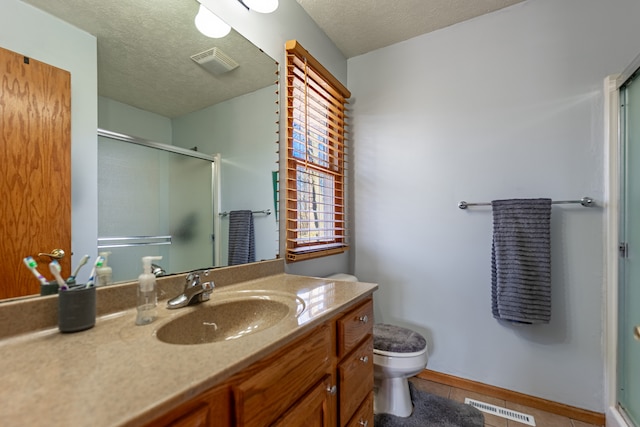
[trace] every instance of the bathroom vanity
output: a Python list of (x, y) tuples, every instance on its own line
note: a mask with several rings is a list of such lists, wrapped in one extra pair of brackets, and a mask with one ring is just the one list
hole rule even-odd
[(287, 426), (373, 426), (373, 379), (372, 324), (373, 309), (371, 297), (322, 323), (289, 344), (272, 352), (226, 381), (174, 408), (157, 408), (159, 412), (169, 410), (165, 414), (151, 421), (147, 426), (262, 426), (266, 425)]
[[(2, 380), (0, 416), (4, 425), (36, 425), (45, 420), (49, 426), (259, 426), (267, 425), (373, 426), (373, 359), (372, 340), (374, 284), (345, 282), (285, 274), (282, 260), (214, 270), (216, 286), (208, 302), (175, 310), (165, 309), (166, 300), (179, 293), (184, 277), (175, 277), (159, 280), (160, 298), (157, 321), (148, 325), (135, 326), (135, 283), (98, 289), (98, 319), (94, 328), (79, 333), (60, 334), (55, 326), (56, 296), (32, 300), (0, 304), (0, 321), (5, 322), (30, 321), (19, 316), (41, 317), (33, 323), (49, 321), (53, 325), (0, 339), (0, 373)], [(221, 313), (233, 320), (227, 325), (222, 318), (209, 323), (219, 330), (209, 336), (184, 321), (198, 317), (203, 309)], [(236, 319), (264, 316), (264, 320), (243, 325), (241, 331), (233, 329), (237, 321), (229, 306), (239, 311), (249, 308)], [(192, 333), (178, 334), (170, 331), (173, 324), (188, 328)], [(283, 304), (289, 308), (274, 317), (272, 307), (280, 309)], [(269, 307), (263, 315), (259, 309), (262, 305)]]

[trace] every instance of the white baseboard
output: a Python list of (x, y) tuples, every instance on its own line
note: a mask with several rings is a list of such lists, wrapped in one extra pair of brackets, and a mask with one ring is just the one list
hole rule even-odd
[(633, 427), (626, 423), (626, 422), (622, 416), (619, 412), (616, 407), (608, 407), (606, 414), (606, 427)]

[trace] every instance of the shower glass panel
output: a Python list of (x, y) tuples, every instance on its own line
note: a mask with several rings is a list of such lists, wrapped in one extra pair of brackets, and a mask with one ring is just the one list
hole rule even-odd
[(198, 158), (101, 136), (98, 139), (98, 252), (111, 252), (108, 263), (113, 269), (113, 282), (135, 279), (142, 271), (141, 257), (162, 255), (163, 259), (155, 262), (169, 274), (214, 266), (213, 220), (214, 216), (213, 195), (213, 161)]
[(619, 342), (618, 355), (619, 359), (618, 394), (618, 404), (633, 426), (640, 426), (640, 341), (634, 338), (636, 328), (640, 327), (640, 261), (638, 257), (640, 246), (640, 223), (639, 219), (640, 207), (640, 80), (640, 72), (636, 72), (620, 90), (621, 108), (621, 135), (623, 139), (623, 170), (621, 200), (621, 231), (622, 241), (627, 243), (627, 255), (620, 260), (619, 309)]

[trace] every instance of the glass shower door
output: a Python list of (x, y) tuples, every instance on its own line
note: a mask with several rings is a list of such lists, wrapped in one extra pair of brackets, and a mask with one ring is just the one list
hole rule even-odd
[(169, 273), (181, 272), (214, 266), (213, 223), (213, 162), (206, 160), (99, 136), (98, 151), (98, 217), (99, 251), (110, 251), (109, 264), (113, 269), (113, 282), (135, 279), (142, 271), (141, 257), (159, 255), (164, 258), (156, 263)]
[(634, 338), (640, 323), (640, 84), (637, 71), (620, 89), (621, 109), (621, 126), (623, 142), (623, 168), (621, 202), (621, 237), (624, 243), (621, 244), (619, 299), (619, 337), (618, 403), (623, 412), (635, 426), (640, 426), (640, 341)]

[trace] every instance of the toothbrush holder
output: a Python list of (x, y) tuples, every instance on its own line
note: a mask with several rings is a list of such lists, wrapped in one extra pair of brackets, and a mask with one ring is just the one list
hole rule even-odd
[(59, 288), (57, 281), (53, 280), (55, 281), (50, 281), (46, 284), (41, 284), (40, 287), (40, 294), (41, 296), (58, 294)]
[(95, 324), (96, 318), (96, 289), (94, 286), (88, 287), (76, 286), (63, 291), (59, 291), (58, 296), (58, 323), (59, 331), (65, 333), (76, 332), (92, 328)]

